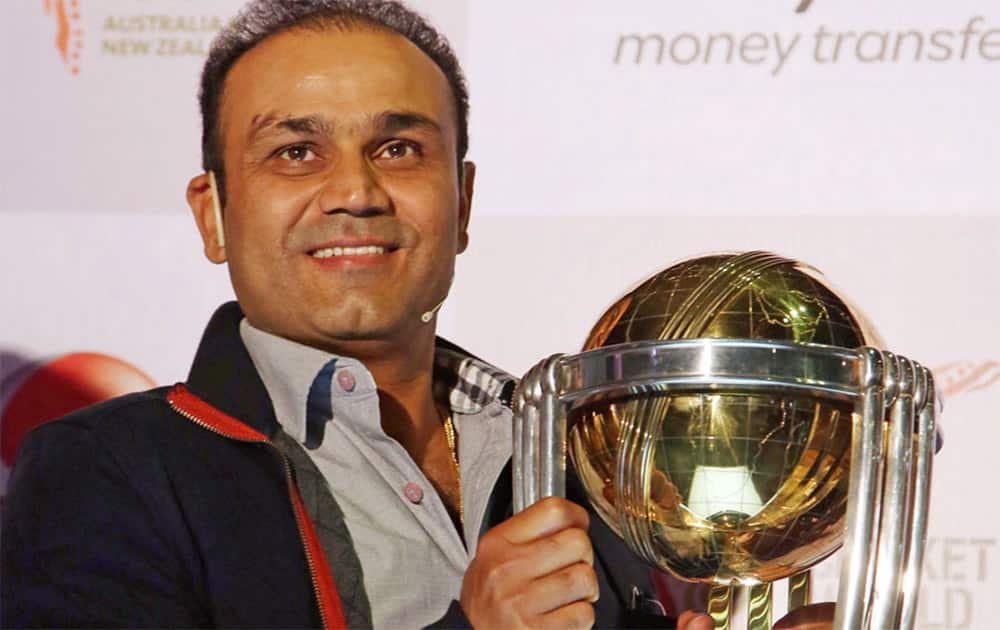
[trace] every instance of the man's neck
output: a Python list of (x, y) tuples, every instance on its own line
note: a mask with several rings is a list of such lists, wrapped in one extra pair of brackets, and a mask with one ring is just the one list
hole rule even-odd
[[(434, 382), (436, 343), (434, 324), (430, 322), (424, 327), (409, 330), (407, 336), (394, 340), (341, 340), (312, 343), (294, 342), (320, 352), (313, 362), (319, 361), (317, 368), (327, 363), (329, 354), (353, 359), (362, 363), (371, 376), (378, 390), (379, 420), (383, 432), (400, 444), (426, 476), (444, 502), (456, 523), (460, 523), (462, 511), (460, 476), (457, 465), (457, 433), (446, 429), (443, 420), (451, 414), (449, 399), (435, 400), (436, 389)], [(263, 362), (273, 379), (290, 376), (280, 363)], [(277, 334), (255, 329), (266, 334), (267, 338), (292, 340)], [(303, 424), (301, 440), (307, 437), (307, 428)], [(247, 330), (255, 328), (247, 320)], [(295, 412), (285, 413), (295, 418)], [(284, 399), (278, 396), (276, 404)]]
[(464, 536), (461, 523), (462, 506), (460, 476), (456, 466), (457, 453), (453, 453), (443, 422), (443, 415), (451, 414), (448, 400), (436, 401), (434, 397), (434, 363), (435, 341), (433, 325), (429, 327), (408, 344), (393, 344), (392, 348), (403, 349), (404, 354), (399, 356), (384, 353), (362, 359), (372, 374), (378, 387), (381, 424), (384, 432), (400, 444), (424, 473), (433, 486), (454, 520), (460, 536)]
[(441, 415), (435, 403), (433, 381), (435, 342), (435, 329), (433, 321), (397, 340), (363, 340), (338, 342), (325, 349), (341, 356), (348, 356), (360, 360), (372, 375), (378, 388), (382, 429), (402, 445), (419, 466), (424, 458), (428, 444), (441, 426)]

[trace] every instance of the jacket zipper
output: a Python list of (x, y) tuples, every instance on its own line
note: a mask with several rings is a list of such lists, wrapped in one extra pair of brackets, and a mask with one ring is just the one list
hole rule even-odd
[(272, 443), (266, 439), (255, 439), (238, 436), (226, 432), (209, 423), (180, 407), (172, 398), (168, 397), (167, 402), (175, 412), (203, 428), (226, 438), (245, 443), (263, 444), (274, 450), (282, 461), (289, 493), (289, 498), (309, 570), (311, 581), (319, 610), (323, 628), (330, 629), (329, 617), (317, 578), (317, 571), (314, 557), (308, 543), (304, 525), (302, 521), (303, 517), (295, 500), (295, 488), (290, 464), (284, 454)]

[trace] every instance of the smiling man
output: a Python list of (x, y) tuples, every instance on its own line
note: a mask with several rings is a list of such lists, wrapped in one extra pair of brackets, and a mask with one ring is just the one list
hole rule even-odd
[(4, 511), (2, 615), (5, 626), (362, 627), (569, 627), (670, 624), (649, 614), (649, 572), (630, 561), (620, 542), (571, 500), (551, 499), (510, 517), (509, 461), (513, 378), (435, 336), (436, 313), (451, 286), (456, 256), (465, 249), (475, 171), (467, 161), (467, 94), (460, 68), (446, 41), (418, 16), (395, 2), (326, 0), (253, 1), (216, 39), (202, 75), (203, 168), (186, 192), (210, 261), (227, 264), (238, 302), (222, 306), (209, 323), (186, 383), (113, 400), (43, 427), (26, 440), (11, 478)]
[[(5, 627), (520, 627), (671, 627), (673, 620), (655, 615), (649, 576), (604, 525), (571, 500), (551, 498), (510, 516), (511, 377), (435, 336), (436, 312), (450, 289), (456, 256), (466, 248), (475, 169), (465, 158), (467, 143), (467, 93), (457, 61), (443, 37), (399, 3), (345, 0), (256, 0), (218, 36), (202, 76), (203, 167), (186, 191), (209, 261), (227, 264), (238, 301), (220, 307), (205, 332), (186, 383), (115, 399), (41, 427), (26, 440), (9, 483), (4, 510), (2, 613)], [(712, 627), (707, 617), (685, 612), (678, 626), (692, 630)]]

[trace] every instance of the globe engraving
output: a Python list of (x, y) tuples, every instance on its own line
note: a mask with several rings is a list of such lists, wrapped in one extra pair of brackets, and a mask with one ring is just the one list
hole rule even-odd
[[(568, 454), (600, 518), (622, 536), (623, 528), (640, 527), (651, 533), (645, 558), (684, 580), (721, 584), (752, 584), (784, 578), (804, 570), (835, 551), (843, 539), (848, 489), (853, 404), (814, 394), (711, 389), (696, 393), (651, 392), (588, 403), (569, 411)], [(586, 340), (584, 351), (637, 341), (712, 338), (751, 339), (854, 348), (881, 344), (875, 332), (855, 310), (829, 286), (818, 271), (798, 262), (763, 252), (706, 256), (686, 261), (655, 274), (617, 301), (599, 320)], [(643, 475), (638, 485), (617, 483), (620, 457), (629, 463), (627, 475)], [(618, 497), (625, 486), (635, 488), (638, 496)]]

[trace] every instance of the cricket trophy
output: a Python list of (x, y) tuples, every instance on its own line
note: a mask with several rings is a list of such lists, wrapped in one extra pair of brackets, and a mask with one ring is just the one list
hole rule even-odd
[(882, 349), (880, 338), (865, 318), (832, 289), (820, 273), (806, 264), (764, 252), (705, 256), (681, 262), (650, 277), (611, 306), (592, 329), (581, 354), (552, 356), (533, 367), (519, 384), (514, 403), (514, 477), (515, 511), (550, 495), (564, 496), (567, 465), (573, 466), (597, 515), (644, 561), (685, 581), (713, 584), (707, 608), (718, 628), (729, 628), (734, 588), (748, 587), (747, 625), (752, 630), (771, 629), (771, 582), (788, 578), (789, 610), (809, 602), (809, 568), (843, 547), (834, 626), (837, 630), (913, 628), (927, 526), (932, 459), (941, 441), (935, 419), (938, 408), (931, 372), (915, 362)]

